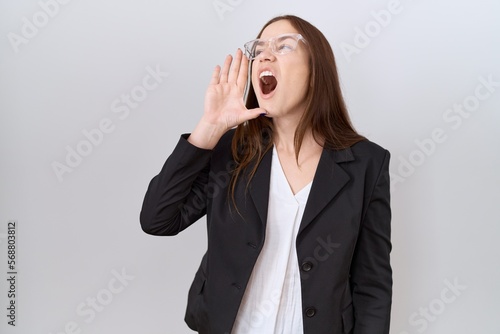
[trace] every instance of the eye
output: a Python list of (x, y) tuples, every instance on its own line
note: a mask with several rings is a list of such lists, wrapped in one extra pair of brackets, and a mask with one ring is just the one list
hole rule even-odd
[(276, 41), (276, 49), (278, 53), (287, 53), (295, 50), (296, 44), (296, 40), (295, 40), (289, 36), (285, 36)]
[(278, 52), (283, 53), (289, 52), (294, 50), (292, 49), (294, 49), (292, 45), (284, 43), (278, 45)]
[(264, 50), (266, 46), (266, 43), (264, 41), (260, 41), (260, 40), (256, 42), (254, 46), (253, 51), (255, 57), (259, 56)]

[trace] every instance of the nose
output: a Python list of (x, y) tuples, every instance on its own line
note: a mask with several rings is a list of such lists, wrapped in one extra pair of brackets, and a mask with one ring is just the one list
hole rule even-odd
[(261, 62), (264, 61), (271, 61), (275, 60), (275, 56), (271, 49), (269, 45), (267, 45), (261, 52), (257, 57)]

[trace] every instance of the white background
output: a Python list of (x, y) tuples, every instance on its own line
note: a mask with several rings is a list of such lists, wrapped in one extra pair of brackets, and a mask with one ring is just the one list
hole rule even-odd
[[(500, 333), (499, 213), (500, 75), (500, 5), (498, 1), (401, 0), (392, 15), (382, 24), (375, 21), (392, 1), (324, 1), (204, 0), (188, 1), (74, 0), (65, 4), (44, 0), (40, 3), (52, 3), (47, 16), (38, 1), (0, 1), (0, 255), (0, 333), (170, 333), (191, 333), (183, 321), (188, 289), (206, 246), (204, 218), (176, 237), (151, 237), (141, 231), (138, 218), (144, 194), (151, 178), (157, 174), (182, 133), (191, 132), (202, 112), (204, 93), (214, 66), (257, 34), (263, 24), (275, 15), (291, 13), (309, 20), (327, 36), (334, 49), (349, 110), (358, 131), (391, 151), (394, 294), (391, 334), (437, 333), (441, 334)], [(16, 327), (7, 325), (7, 221), (18, 220)], [(145, 96), (139, 96), (149, 69), (169, 73)], [(112, 105), (124, 107), (120, 96), (133, 93), (141, 100), (128, 112), (113, 112)], [(83, 132), (98, 128), (103, 119), (109, 129), (89, 147)], [(69, 167), (66, 161), (69, 150), (79, 149), (88, 154)], [(59, 178), (53, 167), (58, 164), (68, 166)], [(446, 110), (466, 104), (463, 115)], [(481, 82), (489, 79), (497, 83), (487, 89)], [(118, 281), (115, 277), (120, 273), (127, 278)], [(350, 45), (357, 53), (344, 52)], [(91, 305), (92, 298), (98, 300), (94, 310)], [(360, 31), (371, 34), (363, 40)], [(450, 291), (447, 284), (460, 286)], [(439, 135), (431, 142), (433, 131)], [(34, 22), (40, 27), (28, 28)]]

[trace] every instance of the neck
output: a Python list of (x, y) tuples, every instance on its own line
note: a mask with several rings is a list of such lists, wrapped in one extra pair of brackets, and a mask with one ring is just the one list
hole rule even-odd
[[(295, 133), (297, 128), (300, 121), (300, 117), (293, 118), (289, 118), (283, 119), (284, 118), (273, 119), (274, 137), (274, 143), (279, 152), (280, 151), (295, 155)], [(308, 129), (306, 132), (302, 141), (301, 150), (304, 149), (308, 150), (311, 148), (320, 146), (315, 140), (312, 134), (312, 130)]]
[(295, 142), (294, 144), (295, 132), (299, 122), (297, 119), (289, 118), (286, 119), (280, 118), (273, 119), (274, 137), (274, 142), (277, 148), (283, 149), (287, 151), (295, 151)]

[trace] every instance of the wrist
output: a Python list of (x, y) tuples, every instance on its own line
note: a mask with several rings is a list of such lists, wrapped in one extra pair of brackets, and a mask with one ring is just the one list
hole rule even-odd
[(212, 124), (201, 119), (193, 131), (190, 135), (187, 140), (193, 145), (203, 149), (213, 149), (216, 145), (222, 136), (227, 130), (222, 128), (218, 125)]

